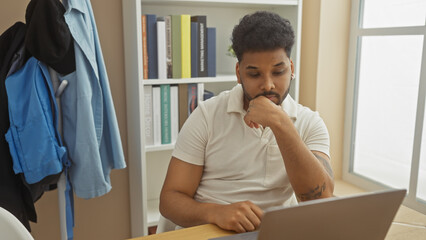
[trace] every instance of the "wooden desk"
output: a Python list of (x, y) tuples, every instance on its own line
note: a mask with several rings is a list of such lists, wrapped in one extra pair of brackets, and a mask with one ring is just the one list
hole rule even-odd
[[(211, 224), (207, 224), (194, 227), (182, 229), (174, 231), (151, 235), (142, 237), (134, 238), (132, 240), (194, 240), (206, 240), (212, 238), (231, 235), (236, 233), (230, 231), (226, 231), (221, 229), (215, 225)], [(390, 228), (385, 240), (422, 240), (426, 239), (426, 227), (415, 227), (397, 223), (393, 223)]]
[(131, 239), (133, 240), (190, 240), (206, 240), (212, 238), (230, 235), (235, 234), (234, 232), (224, 230), (212, 224), (207, 224), (183, 229), (162, 233), (141, 237)]

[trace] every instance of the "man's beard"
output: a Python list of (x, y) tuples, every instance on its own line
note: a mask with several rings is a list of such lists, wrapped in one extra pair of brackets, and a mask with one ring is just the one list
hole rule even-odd
[(262, 93), (258, 94), (254, 97), (251, 97), (247, 92), (245, 89), (243, 82), (244, 82), (241, 76), (240, 75), (241, 80), (241, 84), (242, 86), (245, 99), (249, 102), (254, 99), (260, 96), (265, 96), (265, 97), (273, 95), (274, 96), (278, 99), (278, 101), (277, 103), (273, 102), (277, 105), (281, 105), (281, 104), (285, 99), (289, 93), (290, 88), (291, 84), (291, 80), (286, 92), (284, 93), (282, 97), (277, 93), (273, 91), (266, 91)]

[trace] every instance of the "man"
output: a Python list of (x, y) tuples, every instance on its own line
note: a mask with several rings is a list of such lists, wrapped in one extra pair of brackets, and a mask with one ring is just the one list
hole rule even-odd
[(291, 49), (294, 42), (294, 33), (289, 21), (269, 12), (257, 12), (243, 18), (233, 31), (232, 46), (237, 57), (236, 74), (239, 84), (232, 89), (200, 104), (187, 120), (179, 135), (172, 157), (160, 197), (160, 208), (161, 214), (180, 226), (187, 227), (207, 223), (213, 223), (224, 229), (240, 232), (252, 231), (259, 227), (264, 209), (274, 206), (288, 206), (297, 204), (297, 200), (302, 201), (332, 196), (334, 186), (329, 157), (329, 136), (325, 125), (318, 114), (296, 103), (288, 94), (291, 82), (294, 77), (294, 65), (290, 58)]

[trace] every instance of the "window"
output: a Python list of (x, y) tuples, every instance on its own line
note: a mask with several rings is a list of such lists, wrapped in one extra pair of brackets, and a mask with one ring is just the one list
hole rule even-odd
[(406, 188), (408, 193), (404, 204), (426, 214), (426, 121), (425, 112), (426, 78), (426, 0), (354, 0), (352, 4), (352, 15), (348, 70), (347, 101), (345, 128), (345, 141), (343, 179), (367, 189), (374, 190), (385, 187), (392, 188)]

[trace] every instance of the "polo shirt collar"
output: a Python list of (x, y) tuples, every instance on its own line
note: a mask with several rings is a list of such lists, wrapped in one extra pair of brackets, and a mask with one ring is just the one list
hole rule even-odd
[[(243, 105), (243, 97), (244, 95), (243, 90), (241, 84), (237, 84), (233, 89), (231, 89), (229, 98), (228, 103), (227, 112), (229, 113), (233, 112), (237, 112), (245, 115), (245, 111)], [(298, 105), (289, 94), (282, 103), (282, 107), (291, 119), (296, 120), (297, 118), (297, 107)]]
[(290, 95), (289, 93), (283, 102), (282, 105), (282, 106), (284, 110), (291, 119), (296, 120), (297, 118), (297, 111), (298, 105)]
[(230, 92), (230, 95), (228, 101), (227, 113), (236, 112), (244, 114), (245, 112), (243, 105), (243, 90), (241, 84), (238, 84), (232, 88)]

